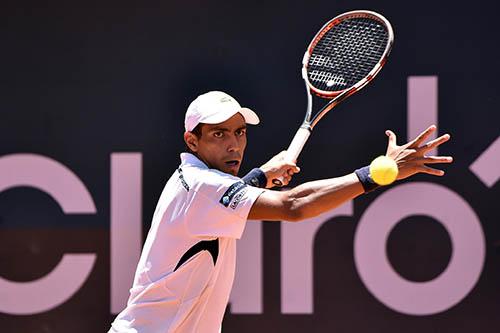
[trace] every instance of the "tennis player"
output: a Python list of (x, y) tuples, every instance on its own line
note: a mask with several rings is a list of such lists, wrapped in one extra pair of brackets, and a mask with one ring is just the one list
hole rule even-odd
[[(247, 219), (279, 221), (299, 221), (322, 213), (377, 187), (370, 177), (367, 166), (341, 177), (308, 182), (286, 191), (274, 191), (265, 189), (273, 186), (271, 180), (283, 175), (285, 185), (299, 169), (293, 162), (283, 160), (283, 154), (279, 154), (261, 167), (254, 169), (241, 179), (237, 177), (247, 143), (246, 132), (247, 124), (257, 125), (260, 119), (251, 109), (241, 107), (234, 98), (222, 92), (212, 91), (197, 97), (190, 105), (186, 113), (184, 139), (189, 152), (181, 153), (181, 164), (168, 181), (159, 199), (137, 269), (126, 308), (115, 318), (109, 333), (219, 333), (235, 274), (236, 242), (242, 235)], [(448, 163), (452, 161), (451, 157), (426, 157), (425, 153), (448, 140), (448, 134), (424, 144), (429, 135), (435, 130), (435, 126), (431, 126), (414, 140), (402, 146), (397, 146), (395, 134), (387, 130), (389, 141), (386, 155), (393, 158), (398, 164), (400, 180), (420, 172), (441, 176), (443, 171), (427, 167), (425, 163)]]

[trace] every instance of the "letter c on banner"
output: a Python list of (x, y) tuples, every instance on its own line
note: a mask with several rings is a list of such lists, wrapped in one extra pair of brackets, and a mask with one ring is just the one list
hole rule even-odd
[[(474, 211), (461, 196), (441, 185), (420, 182), (400, 185), (384, 192), (365, 211), (358, 225), (354, 242), (355, 263), (361, 279), (370, 292), (381, 302), (395, 311), (410, 315), (430, 315), (439, 313), (448, 309), (460, 302), (471, 290), (477, 282), (482, 270), (485, 258), (485, 243), (480, 221)], [(425, 282), (413, 282), (402, 278), (392, 267), (387, 257), (386, 242), (393, 227), (404, 218), (414, 215), (423, 215), (432, 217), (441, 223), (449, 234), (452, 244), (452, 255), (447, 268), (435, 279)]]
[[(0, 158), (0, 192), (17, 187), (33, 187), (50, 195), (60, 206), (65, 214), (95, 214), (96, 210), (92, 197), (83, 183), (71, 170), (54, 160), (40, 155), (30, 154), (12, 154)], [(51, 272), (42, 278), (28, 282), (13, 282), (0, 277), (0, 312), (16, 315), (30, 315), (45, 312), (58, 306), (70, 298), (84, 283), (92, 270), (96, 257), (94, 253), (84, 254), (64, 254), (63, 258)]]

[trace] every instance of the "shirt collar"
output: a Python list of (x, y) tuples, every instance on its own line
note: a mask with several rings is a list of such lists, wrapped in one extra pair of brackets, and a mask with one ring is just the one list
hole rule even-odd
[(186, 153), (180, 153), (181, 162), (181, 166), (188, 165), (189, 165), (201, 168), (208, 169), (208, 166), (197, 157), (193, 154), (184, 152)]

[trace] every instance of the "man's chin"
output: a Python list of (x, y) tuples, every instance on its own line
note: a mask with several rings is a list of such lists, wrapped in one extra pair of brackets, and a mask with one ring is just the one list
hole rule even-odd
[(239, 171), (239, 166), (234, 166), (236, 167), (227, 167), (220, 171), (223, 171), (225, 173), (230, 174), (234, 176), (237, 176)]

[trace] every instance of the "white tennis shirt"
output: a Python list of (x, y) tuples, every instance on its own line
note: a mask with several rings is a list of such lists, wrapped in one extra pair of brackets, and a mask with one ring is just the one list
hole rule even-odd
[(184, 152), (181, 156), (181, 164), (168, 181), (163, 190), (156, 208), (151, 225), (138, 265), (126, 308), (116, 317), (109, 332), (114, 333), (218, 333), (228, 301), (234, 277), (236, 256), (236, 240), (241, 237), (251, 207), (257, 198), (265, 190), (245, 185), (241, 179), (208, 167), (194, 155)]

